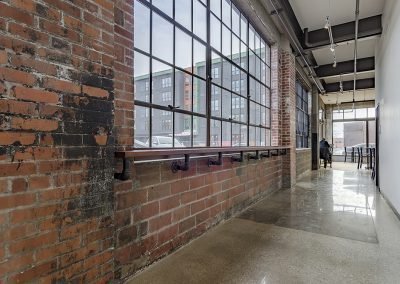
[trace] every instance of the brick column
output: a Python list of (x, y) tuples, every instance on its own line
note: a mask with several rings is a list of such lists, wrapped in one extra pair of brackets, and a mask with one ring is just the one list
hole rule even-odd
[(282, 146), (290, 146), (290, 150), (283, 162), (283, 182), (282, 186), (288, 188), (292, 187), (296, 182), (296, 62), (293, 54), (291, 53), (289, 43), (283, 40), (282, 46), (280, 50), (279, 63), (279, 84), (281, 104), (280, 113), (281, 111), (281, 122), (280, 129), (281, 133), (280, 137)]

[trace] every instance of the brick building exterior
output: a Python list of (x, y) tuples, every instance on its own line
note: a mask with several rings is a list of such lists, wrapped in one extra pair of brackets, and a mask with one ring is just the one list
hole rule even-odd
[(272, 145), (292, 146), (288, 155), (240, 163), (232, 163), (226, 158), (223, 166), (207, 167), (207, 159), (193, 160), (189, 172), (173, 174), (168, 161), (132, 165), (132, 180), (120, 181), (114, 180), (114, 173), (120, 169), (120, 163), (114, 157), (115, 150), (129, 149), (133, 144), (134, 137), (133, 34), (133, 1), (91, 0), (43, 0), (39, 1), (7, 0), (0, 3), (0, 233), (0, 282), (33, 282), (56, 283), (73, 281), (102, 283), (115, 279), (125, 279), (140, 269), (174, 250), (273, 191), (294, 185), (296, 179), (295, 124), (295, 57), (278, 42), (272, 48)]

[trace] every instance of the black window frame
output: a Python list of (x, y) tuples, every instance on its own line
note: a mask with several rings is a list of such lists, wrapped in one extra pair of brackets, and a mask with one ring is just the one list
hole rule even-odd
[(309, 91), (300, 80), (296, 80), (296, 148), (309, 148), (310, 123), (309, 104)]
[[(149, 53), (134, 47), (134, 52), (146, 56), (149, 60), (149, 72), (147, 81), (152, 82), (149, 92), (149, 101), (138, 100), (135, 94), (135, 107), (145, 108), (150, 111), (149, 122), (148, 141), (152, 141), (153, 133), (153, 110), (162, 111), (170, 111), (172, 115), (172, 140), (175, 144), (175, 118), (176, 114), (190, 115), (192, 119), (190, 147), (195, 147), (193, 135), (194, 129), (193, 121), (195, 117), (206, 119), (207, 123), (206, 143), (205, 147), (219, 146), (224, 147), (222, 133), (223, 124), (230, 124), (230, 146), (267, 146), (271, 145), (271, 47), (243, 13), (232, 1), (222, 0), (191, 0), (191, 31), (175, 20), (175, 0), (172, 1), (173, 5), (171, 17), (152, 4), (150, 0), (134, 0), (134, 5), (138, 2), (149, 9), (150, 17)], [(172, 102), (176, 102), (176, 71), (192, 76), (192, 103), (193, 105), (194, 80), (199, 79), (206, 82), (206, 113), (198, 113), (193, 110), (186, 110), (172, 104), (165, 106), (153, 103), (153, 59), (171, 68), (172, 96)], [(175, 65), (176, 31), (177, 27), (192, 38), (191, 60), (193, 65), (194, 55), (194, 39), (206, 47), (206, 76), (202, 77), (192, 71), (190, 72)], [(173, 44), (172, 64), (153, 55), (152, 50), (153, 41), (152, 36), (153, 12), (173, 26), (172, 40)], [(211, 112), (211, 86), (217, 86), (222, 90), (221, 97), (224, 91), (229, 92), (232, 101), (234, 97), (242, 98), (246, 105), (245, 121), (241, 121), (244, 114), (233, 115), (231, 106), (231, 116), (228, 118), (213, 116)], [(228, 62), (231, 67), (229, 71), (231, 78), (229, 82), (230, 87), (214, 83), (212, 76), (212, 54), (216, 54), (222, 59), (221, 66), (218, 72), (220, 80), (223, 81), (223, 62)], [(207, 37), (206, 41), (195, 34), (194, 27), (194, 2), (206, 9), (207, 25)], [(210, 32), (210, 20), (211, 16), (217, 17), (221, 26), (220, 45), (219, 50), (212, 46)], [(239, 49), (240, 55), (242, 46), (246, 47), (246, 58), (247, 62), (243, 63), (240, 56), (239, 63), (234, 62), (233, 55), (233, 35), (239, 40)], [(246, 141), (234, 145), (234, 140), (233, 126), (241, 128), (246, 127), (245, 132)], [(223, 54), (223, 29), (228, 29), (230, 33), (230, 52), (229, 57)], [(264, 104), (255, 96), (251, 96), (250, 83), (252, 79), (260, 89), (259, 97), (264, 90), (265, 99)], [(214, 145), (215, 133), (211, 133), (211, 124), (215, 124), (215, 120), (219, 122), (221, 126), (220, 145)], [(223, 20), (223, 8), (224, 2), (229, 2), (230, 8), (230, 19), (229, 28)], [(250, 72), (250, 54), (254, 54), (255, 63), (259, 59), (259, 76)], [(239, 34), (235, 33), (233, 29), (233, 9), (239, 12)], [(240, 87), (233, 90), (232, 84), (234, 67), (240, 73), (239, 82)], [(215, 15), (210, 6), (210, 1), (220, 1), (221, 15)], [(250, 29), (255, 32), (254, 43), (257, 43), (257, 36), (260, 49), (250, 50)], [(251, 105), (255, 105), (256, 109), (260, 109), (259, 118), (252, 120)], [(242, 42), (242, 18), (246, 24), (246, 41)], [(255, 138), (259, 137), (259, 141), (254, 141), (255, 145), (251, 145), (250, 132), (255, 130)], [(264, 73), (264, 80), (261, 76), (263, 69), (263, 65), (269, 76)], [(262, 115), (264, 109), (265, 122), (261, 125)], [(257, 145), (262, 143), (261, 136), (264, 135), (264, 145)], [(224, 102), (219, 99), (219, 110)], [(261, 48), (261, 43), (265, 45), (263, 54)], [(135, 123), (137, 122), (135, 111)], [(247, 86), (242, 86), (244, 82)], [(151, 149), (151, 143), (148, 148)]]

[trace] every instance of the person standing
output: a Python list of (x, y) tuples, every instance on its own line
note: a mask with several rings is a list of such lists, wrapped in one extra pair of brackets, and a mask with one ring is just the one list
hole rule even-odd
[(320, 159), (323, 159), (324, 161), (324, 168), (326, 168), (327, 164), (327, 163), (330, 159), (330, 155), (329, 150), (330, 146), (328, 142), (324, 139), (326, 138), (322, 138), (322, 140), (320, 142)]

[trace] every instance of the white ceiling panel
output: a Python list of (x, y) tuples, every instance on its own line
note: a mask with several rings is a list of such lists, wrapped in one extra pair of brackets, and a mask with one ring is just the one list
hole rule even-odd
[[(379, 38), (370, 38), (368, 39), (363, 39), (358, 41), (358, 58), (374, 57), (375, 53), (375, 48)], [(336, 45), (335, 50), (337, 62), (341, 62), (355, 59), (354, 58), (354, 42), (347, 42), (342, 44)], [(318, 49), (313, 51), (313, 54), (316, 60), (318, 65), (323, 65), (333, 63), (333, 56), (331, 51), (329, 47)]]
[[(375, 76), (375, 71), (367, 71), (369, 72), (365, 72), (357, 73), (357, 79), (363, 79), (374, 78)], [(324, 78), (324, 79), (327, 84), (331, 83), (335, 83), (340, 82), (340, 76), (334, 76), (336, 77), (332, 77)], [(345, 74), (343, 75), (342, 76), (342, 81), (351, 81), (354, 79), (354, 75), (352, 74)]]
[[(324, 103), (325, 104), (336, 104), (338, 100), (340, 102), (338, 103), (352, 102), (353, 100), (353, 92), (351, 91), (347, 91), (342, 94), (340, 93), (330, 93), (326, 95), (322, 95), (320, 96)], [(355, 101), (366, 101), (375, 100), (375, 89), (368, 89), (364, 90), (360, 90), (356, 91), (355, 97)]]
[[(326, 16), (329, 16), (331, 25), (335, 25), (344, 23), (354, 21), (355, 17), (355, 12), (356, 0), (289, 0), (290, 3), (299, 23), (302, 28), (309, 28), (310, 31), (322, 28), (324, 28)], [(384, 0), (362, 0), (360, 3), (360, 18), (364, 18), (377, 15), (383, 13)]]

